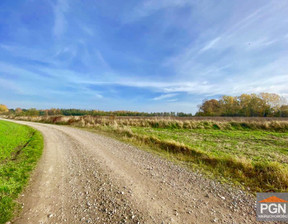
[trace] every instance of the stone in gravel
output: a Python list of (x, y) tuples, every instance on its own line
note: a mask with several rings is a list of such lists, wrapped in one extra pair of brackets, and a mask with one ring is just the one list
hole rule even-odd
[(48, 218), (52, 218), (53, 216), (53, 214), (48, 214), (47, 216)]

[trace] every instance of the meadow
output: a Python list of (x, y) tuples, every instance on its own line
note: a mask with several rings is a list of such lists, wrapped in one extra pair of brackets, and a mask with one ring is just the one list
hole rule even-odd
[(85, 128), (90, 131), (94, 131), (108, 134), (121, 140), (149, 150), (169, 159), (182, 164), (193, 169), (201, 170), (207, 175), (222, 181), (234, 184), (253, 192), (258, 192), (279, 191), (283, 192), (288, 190), (288, 120), (284, 118), (248, 118), (218, 117), (214, 118), (210, 117), (206, 118), (166, 118), (156, 117), (152, 118), (126, 117), (61, 116), (41, 116), (37, 117), (19, 117), (16, 119), (23, 119), (41, 122), (75, 126)]
[(27, 126), (17, 124), (0, 120), (0, 223), (5, 223), (19, 210), (20, 206), (15, 201), (22, 190), (28, 181), (30, 172), (32, 171), (41, 155), (43, 147), (43, 139), (41, 133)]

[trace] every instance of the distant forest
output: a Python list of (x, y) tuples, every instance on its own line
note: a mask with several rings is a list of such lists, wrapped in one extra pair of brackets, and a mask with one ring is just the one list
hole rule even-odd
[[(258, 94), (243, 94), (239, 96), (223, 96), (219, 99), (210, 99), (204, 100), (202, 104), (198, 106), (200, 110), (193, 116), (217, 116), (260, 117), (288, 117), (288, 104), (286, 99), (276, 94), (270, 93), (262, 93)], [(133, 116), (150, 117), (154, 116), (165, 117), (193, 117), (192, 113), (174, 112), (153, 112), (153, 113), (129, 111), (108, 111), (92, 110), (70, 109), (58, 109), (54, 108), (50, 109), (38, 110), (34, 108), (28, 109), (23, 109), (19, 108), (13, 109), (9, 109), (4, 105), (0, 104), (0, 113), (18, 116), (51, 116), (55, 115), (70, 116), (83, 116), (87, 115), (96, 116)]]

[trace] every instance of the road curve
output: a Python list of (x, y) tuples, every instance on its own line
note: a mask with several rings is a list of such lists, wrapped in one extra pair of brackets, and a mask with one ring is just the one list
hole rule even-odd
[(182, 223), (255, 223), (254, 199), (241, 191), (205, 178), (199, 173), (190, 171), (152, 154), (138, 149), (132, 146), (107, 137), (70, 127), (18, 121), (12, 121), (28, 125), (41, 131), (44, 137), (45, 145), (43, 154), (36, 169), (33, 173), (28, 187), (18, 201), (23, 204), (23, 209), (20, 215), (14, 219), (13, 223), (25, 224), (48, 223)]

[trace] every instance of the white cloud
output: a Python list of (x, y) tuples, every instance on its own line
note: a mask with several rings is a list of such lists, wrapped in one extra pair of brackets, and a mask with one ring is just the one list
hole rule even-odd
[[(159, 82), (143, 80), (143, 77), (131, 78), (113, 73), (110, 75), (105, 76), (101, 75), (82, 74), (70, 70), (52, 69), (45, 68), (37, 69), (42, 72), (39, 74), (35, 71), (31, 72), (31, 71), (12, 66), (4, 63), (0, 63), (1, 71), (10, 74), (15, 74), (28, 80), (39, 80), (42, 84), (48, 83), (57, 87), (51, 89), (58, 90), (63, 84), (76, 88), (78, 93), (82, 93), (99, 98), (103, 97), (101, 93), (90, 89), (89, 85), (100, 86), (120, 86), (146, 89), (153, 92), (160, 93), (160, 95), (154, 98), (155, 101), (160, 100), (175, 99), (175, 96), (185, 93), (186, 94), (193, 94), (207, 96), (219, 95), (226, 94), (235, 95), (248, 92), (272, 92), (280, 94), (288, 94), (288, 76), (285, 72), (288, 67), (280, 66), (286, 61), (287, 57), (270, 63), (260, 69), (249, 70), (242, 74), (236, 74), (228, 78), (223, 76), (221, 80), (202, 79), (192, 81), (190, 80), (181, 81), (182, 79), (177, 82), (168, 79), (167, 82)], [(46, 73), (46, 76), (40, 76), (41, 73)], [(113, 79), (108, 79), (109, 77), (113, 77)], [(220, 73), (222, 72), (220, 68)]]
[(132, 80), (133, 79), (128, 79), (122, 78), (123, 80), (120, 78), (111, 82), (101, 81), (97, 81), (90, 79), (89, 81), (88, 79), (82, 80), (75, 78), (73, 82), (82, 84), (97, 85), (102, 86), (107, 85), (107, 86), (111, 85), (115, 85), (148, 89), (158, 92), (167, 93), (167, 94), (154, 98), (154, 100), (159, 100), (175, 96), (177, 92), (193, 93), (198, 94), (211, 92), (214, 88), (213, 85), (210, 85), (205, 82), (154, 82), (144, 81), (136, 79)]
[(171, 99), (167, 100), (167, 102), (177, 102), (179, 100), (176, 98)]
[(36, 74), (38, 73), (32, 72), (31, 71), (21, 68), (20, 68), (11, 64), (0, 62), (0, 72), (6, 74), (4, 73), (18, 77), (22, 77), (24, 78), (37, 80), (42, 78), (41, 75)]
[(106, 61), (102, 53), (100, 52), (102, 51), (97, 50), (97, 57), (102, 66), (108, 71), (111, 72), (113, 71), (111, 67), (107, 61), (107, 59)]
[(127, 14), (124, 18), (124, 23), (127, 23), (136, 22), (141, 19), (147, 17), (156, 12), (160, 10), (161, 10), (174, 7), (183, 7), (187, 5), (192, 5), (196, 3), (194, 1), (184, 0), (156, 0), (158, 1), (152, 0), (148, 0), (143, 2), (142, 2), (135, 7), (132, 11), (131, 13)]
[(213, 48), (221, 39), (221, 37), (216, 37), (216, 38), (208, 42), (204, 47), (199, 50), (199, 53), (202, 53)]
[(87, 33), (88, 35), (93, 36), (94, 36), (94, 30), (89, 27), (83, 23), (84, 24), (80, 24), (81, 27), (83, 31)]
[(162, 95), (161, 95), (157, 97), (153, 98), (153, 100), (157, 100), (155, 101), (166, 99), (171, 98), (179, 94), (164, 94)]
[(5, 89), (13, 92), (14, 93), (25, 93), (25, 91), (24, 91), (16, 84), (10, 80), (4, 78), (0, 78), (0, 86), (2, 90)]
[[(256, 25), (261, 18), (275, 14), (276, 8), (271, 7), (271, 3), (268, 3), (257, 9), (247, 15), (242, 19), (235, 23), (224, 28), (222, 32), (215, 32), (211, 36), (212, 30), (209, 34), (210, 38), (207, 38), (208, 34), (204, 32), (203, 34), (198, 36), (198, 41), (196, 46), (195, 40), (182, 51), (179, 55), (173, 56), (165, 61), (163, 65), (168, 65), (172, 62), (177, 66), (176, 70), (181, 70), (180, 66), (181, 67), (190, 64), (196, 59), (203, 53), (212, 49), (216, 49), (222, 51), (228, 48), (233, 48), (239, 50), (243, 49), (242, 43), (246, 43), (253, 41), (254, 35), (261, 35), (261, 33), (265, 33), (269, 36), (261, 39), (265, 39), (262, 46), (267, 46), (277, 41), (274, 36), (272, 29), (271, 32), (267, 32), (267, 27), (264, 31), (261, 26)], [(243, 30), (249, 28), (248, 32)], [(243, 36), (243, 35), (244, 32), (248, 34)], [(215, 18), (215, 22), (217, 22), (217, 18)], [(194, 63), (193, 67), (196, 65)], [(193, 24), (190, 25), (193, 26)]]
[(65, 13), (68, 9), (69, 8), (67, 0), (58, 0), (55, 6), (54, 7), (54, 24), (53, 31), (54, 35), (58, 38), (62, 36), (64, 33), (66, 29), (67, 22), (65, 17)]

